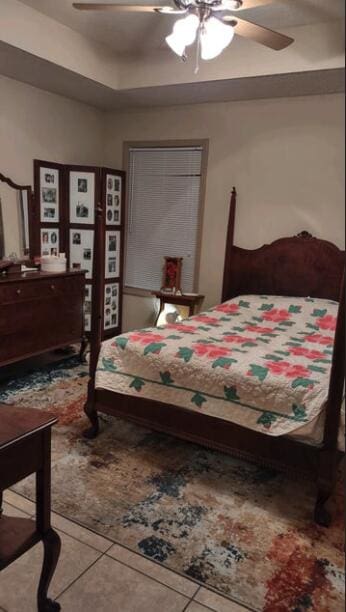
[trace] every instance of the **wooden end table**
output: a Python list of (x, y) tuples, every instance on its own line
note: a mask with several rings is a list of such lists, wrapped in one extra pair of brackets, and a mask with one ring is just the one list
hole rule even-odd
[(152, 295), (160, 300), (160, 304), (159, 313), (156, 320), (156, 325), (160, 315), (164, 309), (166, 304), (172, 304), (178, 306), (182, 306), (187, 307), (189, 312), (188, 317), (192, 316), (198, 312), (201, 306), (205, 296), (200, 294), (179, 295), (175, 294), (171, 294), (160, 291), (154, 292), (153, 290)]
[(3, 491), (31, 474), (36, 472), (36, 520), (6, 516), (0, 513), (0, 572), (39, 542), (43, 541), (44, 553), (43, 565), (38, 589), (37, 602), (39, 612), (59, 611), (61, 606), (57, 603), (51, 600), (47, 596), (49, 585), (54, 574), (60, 553), (61, 543), (59, 536), (52, 528), (50, 519), (51, 509), (50, 493), (51, 489), (51, 428), (57, 422), (56, 418), (48, 414), (35, 410), (21, 408), (0, 404), (0, 509), (2, 505), (2, 495)]

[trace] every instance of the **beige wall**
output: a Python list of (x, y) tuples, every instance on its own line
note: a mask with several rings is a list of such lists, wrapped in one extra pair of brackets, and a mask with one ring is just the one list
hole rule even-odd
[[(149, 110), (140, 112), (114, 113), (108, 117), (106, 163), (112, 166), (120, 166), (122, 162), (122, 144), (124, 140), (144, 140), (209, 138), (210, 142), (199, 290), (206, 295), (205, 307), (217, 303), (220, 299), (230, 190), (235, 184), (239, 192), (235, 239), (240, 246), (252, 248), (282, 236), (294, 234), (304, 229), (343, 246), (344, 233), (343, 95), (329, 95), (297, 98), (211, 104)], [(126, 295), (124, 305), (124, 328), (128, 329), (149, 324), (152, 320), (153, 305), (151, 300)]]
[(66, 163), (87, 164), (101, 164), (103, 160), (103, 114), (93, 108), (10, 79), (0, 76), (0, 171), (19, 183), (33, 184), (33, 158)]
[[(343, 246), (344, 221), (343, 96), (338, 95), (198, 105), (130, 112), (118, 112), (105, 115), (90, 107), (0, 76), (0, 170), (19, 183), (33, 183), (33, 159), (38, 158), (67, 163), (90, 164), (107, 164), (114, 167), (122, 167), (123, 140), (209, 139), (209, 155), (199, 290), (206, 295), (206, 307), (220, 300), (230, 188), (236, 184), (239, 193), (236, 223), (236, 243), (242, 246), (253, 248), (280, 236), (293, 234), (305, 229)], [(124, 304), (124, 329), (151, 324), (153, 317), (152, 299), (126, 296)]]

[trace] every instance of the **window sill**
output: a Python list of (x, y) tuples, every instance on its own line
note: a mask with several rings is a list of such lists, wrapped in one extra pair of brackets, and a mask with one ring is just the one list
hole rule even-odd
[(131, 295), (141, 297), (148, 297), (153, 298), (153, 296), (151, 290), (141, 289), (142, 288), (128, 287), (124, 287), (123, 292), (124, 295)]

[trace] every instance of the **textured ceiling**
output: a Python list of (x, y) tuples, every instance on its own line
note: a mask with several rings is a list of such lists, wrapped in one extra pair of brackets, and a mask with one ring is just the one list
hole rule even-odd
[[(119, 53), (132, 54), (140, 51), (161, 48), (164, 37), (171, 29), (174, 19), (169, 16), (150, 14), (121, 14), (96, 12), (84, 13), (75, 10), (72, 6), (73, 0), (19, 0), (23, 3), (37, 10), (84, 35), (100, 42), (110, 47)], [(293, 26), (311, 24), (329, 21), (344, 17), (345, 13), (345, 0), (276, 0), (273, 4), (255, 9), (241, 12), (243, 17), (267, 27), (283, 29)], [(149, 0), (149, 4), (172, 4), (169, 0), (161, 2), (157, 0)], [(146, 4), (145, 0), (138, 0), (136, 4)], [(131, 0), (117, 0), (127, 2), (131, 3)]]

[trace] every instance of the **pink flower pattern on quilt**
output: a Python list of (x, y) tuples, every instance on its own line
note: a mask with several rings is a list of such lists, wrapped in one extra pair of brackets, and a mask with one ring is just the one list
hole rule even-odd
[(253, 342), (253, 338), (251, 337), (242, 336), (238, 335), (226, 335), (223, 337), (223, 341), (228, 343), (241, 344), (245, 344), (251, 342)]
[(231, 349), (213, 344), (196, 343), (193, 345), (193, 349), (196, 356), (201, 357), (206, 357), (209, 359), (216, 359), (220, 357), (225, 357), (231, 354)]
[(332, 346), (334, 342), (334, 341), (333, 337), (329, 336), (325, 336), (320, 334), (310, 334), (312, 335), (305, 336), (305, 341), (317, 344), (325, 345), (326, 346)]
[(263, 318), (267, 321), (280, 322), (289, 320), (291, 317), (291, 315), (287, 309), (283, 309), (271, 308), (273, 309), (267, 311), (263, 314)]
[(336, 317), (331, 315), (326, 315), (316, 320), (316, 325), (321, 329), (326, 330), (330, 330), (334, 331), (336, 328)]
[(148, 331), (140, 331), (131, 333), (130, 334), (129, 338), (131, 342), (135, 342), (139, 343), (143, 345), (148, 345), (152, 343), (156, 343), (165, 340), (165, 336), (160, 334), (153, 333)]
[(297, 356), (302, 356), (310, 360), (318, 360), (325, 359), (326, 355), (320, 351), (316, 350), (311, 350), (307, 348), (300, 346), (293, 346), (295, 347), (290, 347), (289, 351), (292, 355)]
[(215, 309), (217, 312), (221, 312), (225, 314), (234, 314), (239, 312), (239, 305), (235, 303), (226, 302), (226, 303), (216, 306)]
[(284, 361), (275, 361), (271, 362), (267, 362), (266, 366), (273, 375), (282, 375), (288, 378), (310, 377), (311, 373), (309, 369), (302, 365), (296, 364), (292, 364), (288, 362)]

